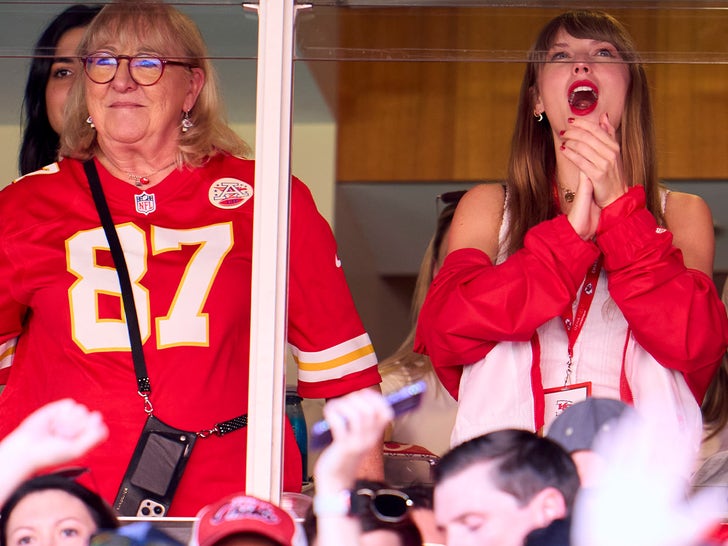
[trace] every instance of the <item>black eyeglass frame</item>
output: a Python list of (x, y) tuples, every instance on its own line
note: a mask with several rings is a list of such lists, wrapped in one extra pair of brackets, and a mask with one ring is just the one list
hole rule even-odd
[[(151, 55), (113, 55), (106, 53), (99, 53), (97, 52), (81, 58), (86, 76), (93, 82), (100, 85), (104, 85), (111, 82), (117, 75), (121, 60), (127, 60), (127, 69), (132, 80), (138, 85), (147, 87), (154, 85), (160, 81), (164, 73), (167, 64), (181, 66), (183, 66), (189, 69), (194, 68), (194, 64), (188, 62), (171, 60)], [(158, 77), (154, 82), (148, 83), (140, 83), (134, 76), (132, 69), (132, 60), (139, 59), (155, 60), (161, 62), (161, 69)], [(111, 77), (104, 81), (99, 81), (93, 78), (89, 72), (89, 60), (98, 59), (114, 60), (116, 65), (115, 69)]]
[[(363, 510), (370, 510), (373, 515), (380, 521), (388, 523), (397, 523), (402, 521), (407, 518), (409, 509), (414, 506), (414, 501), (405, 493), (399, 490), (386, 488), (374, 490), (367, 488), (362, 488), (352, 491), (351, 510), (352, 514), (361, 514)], [(401, 509), (396, 515), (385, 513), (382, 509), (381, 503), (377, 503), (377, 498), (391, 498), (390, 501), (396, 499), (401, 502)]]

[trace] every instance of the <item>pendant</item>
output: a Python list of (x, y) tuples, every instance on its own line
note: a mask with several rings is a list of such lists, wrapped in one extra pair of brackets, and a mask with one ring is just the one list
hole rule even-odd
[(150, 181), (150, 180), (148, 177), (144, 176), (141, 177), (140, 177), (138, 181), (140, 185), (145, 186), (143, 185), (147, 185)]
[(140, 192), (142, 193), (134, 195), (135, 203), (135, 208), (138, 213), (146, 215), (150, 214), (156, 210), (156, 203), (155, 194), (149, 194), (145, 191)]
[(575, 192), (569, 189), (564, 189), (564, 198), (567, 203), (570, 203), (574, 201), (575, 196)]

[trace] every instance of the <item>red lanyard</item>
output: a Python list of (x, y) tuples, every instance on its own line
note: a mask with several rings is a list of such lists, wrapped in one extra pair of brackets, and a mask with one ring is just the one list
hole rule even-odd
[(601, 254), (591, 267), (587, 274), (581, 290), (581, 296), (578, 303), (575, 316), (572, 317), (571, 306), (562, 313), (562, 320), (568, 336), (568, 358), (566, 374), (564, 386), (569, 384), (572, 370), (573, 356), (573, 350), (577, 339), (585, 322), (596, 291), (597, 284), (602, 266), (603, 257)]

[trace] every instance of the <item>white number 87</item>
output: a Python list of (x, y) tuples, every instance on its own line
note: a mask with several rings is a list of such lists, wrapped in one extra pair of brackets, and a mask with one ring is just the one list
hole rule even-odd
[[(208, 315), (202, 311), (220, 265), (233, 246), (232, 226), (229, 222), (204, 227), (181, 230), (152, 227), (150, 232), (152, 254), (181, 250), (182, 245), (198, 245), (187, 264), (169, 310), (165, 316), (156, 318), (157, 348), (185, 345), (208, 346), (209, 342)], [(98, 264), (96, 260), (98, 250), (110, 250), (102, 227), (92, 229), (76, 233), (66, 241), (67, 269), (78, 278), (68, 290), (73, 341), (85, 352), (130, 351), (130, 346), (127, 327), (123, 312), (120, 319), (100, 318), (97, 296), (105, 294), (121, 298), (117, 273), (114, 268)], [(147, 247), (145, 232), (132, 223), (117, 226), (117, 232), (125, 255), (134, 297), (142, 340), (146, 341), (150, 335), (151, 315), (148, 290), (140, 282), (147, 270)]]

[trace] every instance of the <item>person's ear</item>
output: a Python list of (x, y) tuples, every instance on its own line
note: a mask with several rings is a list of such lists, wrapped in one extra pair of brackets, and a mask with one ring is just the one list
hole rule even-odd
[(547, 527), (555, 520), (566, 517), (568, 512), (565, 500), (561, 492), (553, 487), (547, 487), (534, 496), (528, 504), (532, 512), (534, 523), (537, 528)]
[(190, 69), (191, 75), (189, 82), (189, 87), (184, 102), (183, 111), (189, 111), (193, 109), (197, 99), (203, 88), (205, 83), (205, 72), (200, 68), (195, 67)]
[(538, 117), (539, 114), (543, 114), (545, 108), (541, 99), (540, 94), (537, 89), (535, 85), (530, 88), (531, 102), (533, 106), (533, 112), (535, 117)]

